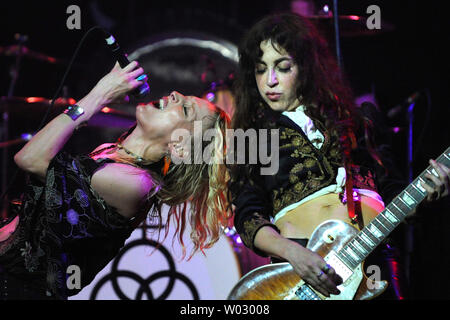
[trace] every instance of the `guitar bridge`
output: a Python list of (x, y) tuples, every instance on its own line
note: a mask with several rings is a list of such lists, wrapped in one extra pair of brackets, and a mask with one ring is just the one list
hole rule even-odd
[(338, 275), (342, 278), (343, 282), (343, 283), (353, 275), (353, 270), (346, 265), (342, 260), (340, 260), (334, 251), (331, 251), (324, 259), (325, 261), (333, 267)]
[(304, 284), (300, 286), (300, 287), (295, 293), (297, 297), (301, 300), (321, 300), (320, 298), (308, 285)]

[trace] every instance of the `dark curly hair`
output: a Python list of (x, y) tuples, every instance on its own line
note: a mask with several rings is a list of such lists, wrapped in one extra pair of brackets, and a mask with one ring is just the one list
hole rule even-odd
[[(299, 69), (296, 93), (301, 104), (305, 106), (305, 112), (309, 117), (318, 121), (333, 135), (338, 135), (336, 143), (342, 154), (342, 164), (350, 162), (351, 149), (356, 148), (356, 142), (355, 133), (361, 125), (366, 129), (365, 136), (367, 145), (373, 158), (381, 164), (368, 138), (370, 129), (370, 122), (357, 109), (354, 102), (353, 93), (347, 81), (341, 72), (325, 40), (319, 33), (313, 23), (306, 18), (292, 13), (280, 13), (265, 17), (259, 21), (246, 33), (239, 46), (239, 70), (233, 89), (236, 101), (236, 106), (231, 125), (233, 129), (269, 128), (267, 113), (272, 112), (259, 93), (255, 77), (255, 64), (263, 54), (260, 45), (263, 41), (270, 40), (276, 50), (283, 48), (292, 57)], [(235, 165), (229, 166), (232, 180), (236, 182), (250, 177), (253, 181), (256, 177), (251, 173), (256, 167), (248, 164), (243, 166)]]
[(299, 69), (298, 76), (297, 96), (301, 104), (306, 105), (306, 112), (309, 116), (322, 121), (327, 129), (339, 130), (346, 128), (352, 129), (357, 117), (353, 100), (353, 95), (338, 67), (334, 58), (331, 54), (324, 38), (320, 36), (313, 24), (307, 19), (291, 13), (272, 15), (264, 18), (255, 24), (247, 33), (240, 44), (239, 51), (240, 59), (239, 63), (240, 67), (234, 90), (236, 98), (236, 110), (233, 120), (232, 127), (245, 129), (259, 127), (261, 105), (268, 109), (258, 91), (255, 78), (255, 62), (263, 55), (260, 47), (261, 41), (270, 40), (274, 44), (286, 50), (293, 58)]

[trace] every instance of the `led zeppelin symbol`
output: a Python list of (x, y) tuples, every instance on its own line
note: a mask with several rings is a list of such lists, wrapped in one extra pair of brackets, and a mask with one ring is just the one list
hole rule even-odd
[[(160, 244), (150, 239), (141, 239), (139, 240), (134, 240), (126, 245), (115, 258), (112, 265), (111, 272), (102, 278), (96, 284), (90, 295), (90, 300), (96, 300), (98, 292), (107, 282), (111, 282), (114, 291), (121, 300), (142, 300), (145, 294), (149, 300), (163, 300), (167, 298), (173, 289), (175, 281), (182, 281), (190, 290), (193, 299), (198, 300), (199, 296), (195, 285), (184, 275), (176, 271), (176, 267), (171, 255), (167, 249)], [(154, 247), (163, 254), (167, 261), (170, 269), (157, 272), (152, 274), (145, 279), (135, 272), (128, 270), (121, 270), (118, 268), (120, 261), (124, 256), (126, 252), (136, 246), (150, 246)], [(139, 288), (133, 297), (128, 296), (119, 285), (118, 279), (122, 277), (130, 278), (139, 284)], [(151, 283), (162, 278), (168, 278), (168, 284), (164, 291), (157, 296), (154, 295), (151, 288)]]
[[(241, 267), (237, 249), (242, 250), (233, 246), (233, 239), (226, 235), (222, 236), (212, 248), (205, 250), (205, 255), (197, 253), (190, 260), (182, 259), (182, 248), (176, 240), (172, 242), (176, 227), (171, 224), (168, 228), (167, 237), (164, 241), (164, 236), (167, 226), (162, 229), (160, 237), (152, 224), (147, 222), (136, 229), (132, 234), (116, 257), (98, 273), (94, 280), (76, 295), (68, 298), (72, 300), (154, 300), (173, 299), (182, 300), (199, 299), (218, 300), (225, 299), (228, 293), (241, 276)], [(183, 239), (188, 255), (193, 245), (189, 237), (191, 229), (187, 226)], [(250, 263), (250, 257), (243, 256), (246, 266)], [(244, 266), (244, 272), (248, 267)]]

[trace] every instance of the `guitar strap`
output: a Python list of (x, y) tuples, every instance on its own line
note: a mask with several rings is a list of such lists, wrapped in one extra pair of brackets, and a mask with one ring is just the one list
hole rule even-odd
[(364, 223), (362, 211), (361, 206), (361, 199), (358, 193), (357, 195), (357, 200), (354, 201), (355, 207), (355, 212), (358, 225), (360, 232), (364, 227)]
[[(357, 192), (353, 190), (353, 173), (351, 169), (351, 159), (349, 147), (345, 153), (345, 161), (344, 161), (346, 173), (346, 188), (345, 188), (347, 203), (348, 214), (353, 224), (358, 224), (359, 230), (361, 230), (364, 228), (364, 224), (361, 207), (360, 197)], [(357, 146), (356, 138), (352, 131), (348, 129), (348, 135), (350, 139), (351, 143), (350, 149), (355, 150)]]
[(351, 167), (347, 162), (346, 167), (346, 185), (345, 190), (346, 194), (347, 206), (349, 218), (351, 219), (352, 224), (358, 224), (359, 231), (360, 229), (361, 231), (364, 227), (363, 215), (362, 214), (360, 197), (357, 192), (353, 190), (353, 179), (352, 174)]

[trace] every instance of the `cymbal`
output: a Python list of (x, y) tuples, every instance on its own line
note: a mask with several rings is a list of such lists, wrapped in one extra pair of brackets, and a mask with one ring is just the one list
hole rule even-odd
[(64, 64), (65, 62), (64, 60), (55, 58), (45, 54), (35, 51), (31, 50), (25, 46), (13, 45), (12, 45), (4, 47), (0, 47), (0, 53), (1, 55), (10, 56), (17, 56), (20, 54), (25, 57), (31, 58), (37, 60), (42, 61), (53, 64)]
[[(392, 24), (382, 20), (381, 23), (381, 29), (369, 29), (367, 26), (367, 17), (355, 15), (340, 15), (338, 18), (340, 35), (344, 37), (365, 36), (370, 36), (377, 35), (381, 33), (393, 31), (396, 28)], [(334, 28), (334, 19), (333, 15), (305, 15), (305, 17), (315, 22), (319, 27), (323, 26), (327, 28)]]
[[(10, 116), (10, 121), (13, 123), (24, 120), (28, 123), (36, 121), (40, 121), (50, 107), (52, 101), (49, 99), (41, 97), (0, 97), (0, 113), (8, 112)], [(120, 110), (116, 108), (105, 106), (101, 111), (90, 119), (88, 123), (89, 126), (127, 128), (134, 124), (135, 120), (135, 106), (133, 110), (127, 109)], [(53, 117), (63, 112), (68, 105), (76, 103), (76, 100), (72, 98), (58, 98), (54, 103), (52, 108), (49, 112), (49, 116)]]
[[(0, 111), (2, 112), (6, 111), (10, 113), (23, 113), (24, 115), (32, 113), (38, 113), (45, 112), (51, 104), (52, 101), (49, 99), (41, 97), (0, 97)], [(53, 106), (53, 110), (63, 111), (59, 110), (68, 105), (76, 103), (75, 99), (69, 98), (68, 99), (62, 98), (58, 98), (55, 102)]]

